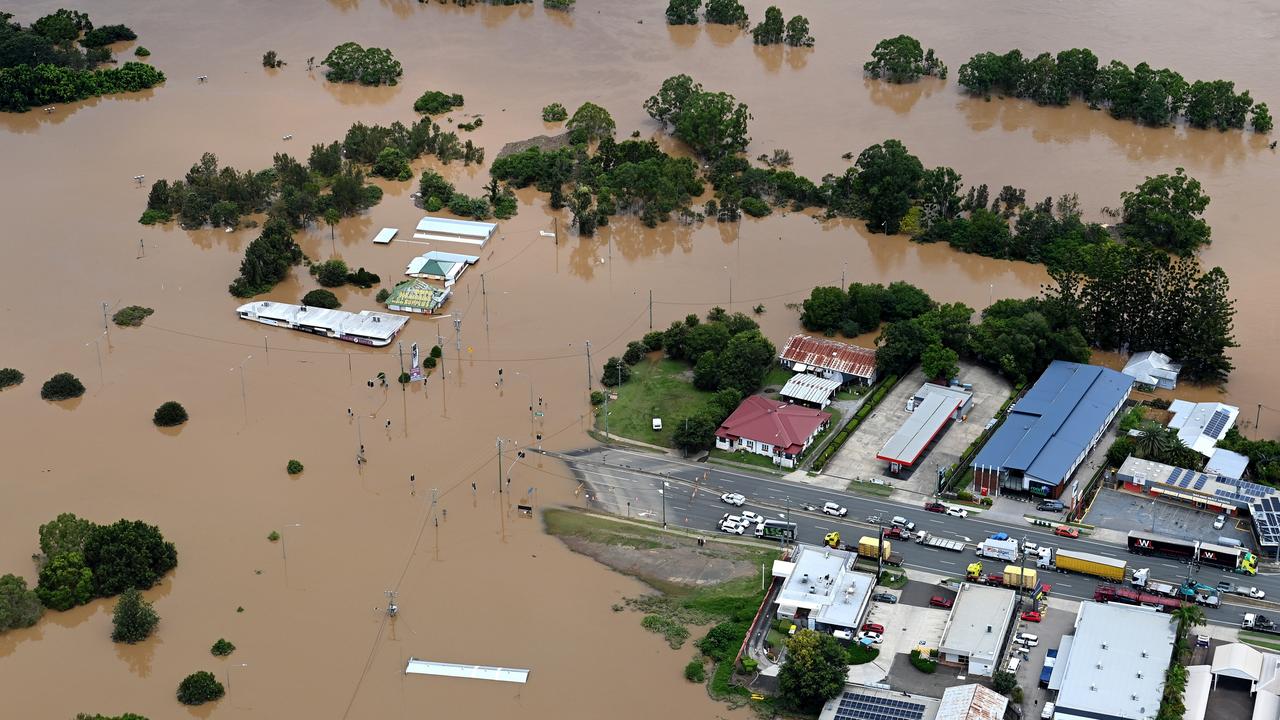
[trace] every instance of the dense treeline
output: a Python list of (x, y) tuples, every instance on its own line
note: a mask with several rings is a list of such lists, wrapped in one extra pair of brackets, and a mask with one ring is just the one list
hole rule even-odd
[[(675, 158), (663, 152), (654, 141), (625, 140), (619, 143), (606, 136), (599, 143), (593, 154), (584, 142), (551, 151), (532, 148), (494, 160), (490, 171), (493, 177), (518, 188), (532, 185), (549, 194), (553, 209), (569, 205), (580, 233), (590, 236), (597, 225), (607, 225), (610, 217), (619, 214), (637, 215), (649, 227), (668, 219), (673, 212), (688, 211), (691, 200), (703, 192), (703, 183), (698, 179), (696, 165), (688, 158)], [(567, 197), (565, 187), (571, 188)]]
[(401, 63), (395, 59), (390, 50), (376, 47), (365, 48), (354, 42), (346, 42), (332, 49), (321, 64), (327, 67), (326, 79), (333, 82), (356, 82), (366, 85), (396, 85), (403, 72)]
[(1254, 480), (1280, 486), (1280, 441), (1265, 439), (1249, 439), (1240, 434), (1239, 430), (1233, 427), (1220, 442), (1216, 445), (1249, 457), (1249, 469)]
[(1254, 131), (1265, 133), (1271, 130), (1273, 122), (1265, 103), (1255, 104), (1247, 90), (1237, 93), (1233, 82), (1224, 80), (1187, 82), (1178, 72), (1165, 68), (1154, 68), (1144, 62), (1131, 68), (1116, 59), (1103, 67), (1091, 50), (1077, 48), (1063, 51), (1054, 56), (1047, 52), (1028, 59), (1017, 48), (1002, 55), (986, 52), (975, 55), (959, 69), (958, 80), (970, 93), (989, 97), (992, 92), (1032, 100), (1041, 105), (1065, 105), (1073, 98), (1079, 98), (1094, 107), (1105, 107), (1112, 116), (1154, 126), (1167, 126), (1183, 116), (1194, 128), (1241, 129), (1249, 118)]
[(938, 362), (940, 349), (987, 364), (1018, 383), (1036, 377), (1053, 359), (1087, 362), (1091, 347), (1126, 352), (1152, 349), (1169, 355), (1183, 364), (1182, 377), (1193, 382), (1224, 383), (1233, 366), (1225, 352), (1236, 346), (1233, 335), (1234, 302), (1228, 297), (1229, 283), (1220, 267), (1202, 273), (1195, 259), (1175, 258), (1149, 247), (1111, 243), (1083, 248), (1074, 268), (1050, 270), (1055, 283), (1040, 298), (1000, 300), (984, 310), (977, 325), (971, 323), (972, 310), (962, 305), (925, 306), (926, 296), (898, 290), (907, 310), (889, 299), (896, 283), (887, 288), (854, 284), (847, 293), (838, 288), (815, 288), (805, 302), (802, 320), (808, 328), (830, 331), (837, 327), (847, 334), (868, 331), (878, 319), (889, 322), (878, 340), (877, 364), (883, 374), (901, 374), (920, 361), (931, 376), (945, 361), (928, 368), (928, 355)]
[[(111, 25), (95, 29), (88, 16), (83, 13), (61, 9), (37, 20), (28, 28), (11, 21), (13, 14), (0, 12), (0, 111), (17, 112), (54, 103), (64, 103), (111, 93), (134, 92), (153, 87), (166, 79), (163, 73), (144, 63), (128, 62), (117, 68), (96, 69), (99, 64), (112, 61), (112, 54), (106, 45), (119, 39), (133, 39), (137, 36), (124, 25)], [(87, 50), (76, 47), (76, 40), (83, 35), (80, 42)]]
[(173, 543), (166, 541), (158, 528), (139, 521), (120, 520), (110, 525), (98, 525), (65, 512), (39, 529), (41, 555), (37, 556), (41, 564), (36, 594), (44, 606), (56, 610), (66, 610), (86, 603), (95, 597), (109, 597), (131, 589), (149, 589), (177, 564), (177, 554)]

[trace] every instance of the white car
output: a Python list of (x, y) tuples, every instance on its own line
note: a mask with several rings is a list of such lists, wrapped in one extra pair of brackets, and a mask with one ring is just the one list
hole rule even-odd
[(764, 517), (752, 511), (743, 511), (740, 516), (750, 524), (758, 524), (764, 521)]
[(720, 496), (721, 501), (728, 504), (739, 507), (746, 503), (746, 499), (744, 495), (737, 493), (725, 493)]
[(1249, 588), (1241, 588), (1238, 592), (1249, 596), (1254, 599), (1264, 599), (1266, 595), (1265, 591), (1251, 587)]
[(1036, 543), (1030, 542), (1025, 542), (1022, 547), (1023, 552), (1028, 554), (1039, 555), (1039, 547)]
[(861, 632), (857, 637), (858, 642), (864, 645), (878, 645), (882, 643), (883, 639), (882, 635), (878, 633), (868, 631), (866, 632)]
[(1224, 526), (1226, 522), (1226, 516), (1221, 514), (1215, 518), (1213, 525), (1214, 530), (1221, 530)]
[(730, 534), (743, 535), (747, 526), (740, 523), (727, 521), (720, 524), (720, 530)]
[(967, 518), (968, 514), (966, 509), (953, 506), (949, 506), (946, 511), (946, 514), (954, 517)]
[(746, 524), (744, 518), (740, 515), (734, 515), (729, 513), (725, 513), (719, 522), (719, 524), (731, 523), (734, 524)]
[(867, 480), (868, 483), (878, 485), (885, 486), (886, 482), (879, 478), (872, 477)]
[(822, 513), (838, 517), (843, 517), (847, 515), (848, 509), (833, 502), (826, 502), (822, 508)]
[(1028, 648), (1035, 647), (1038, 645), (1039, 640), (1037, 635), (1026, 633), (1020, 633), (1014, 638), (1014, 642), (1023, 645)]

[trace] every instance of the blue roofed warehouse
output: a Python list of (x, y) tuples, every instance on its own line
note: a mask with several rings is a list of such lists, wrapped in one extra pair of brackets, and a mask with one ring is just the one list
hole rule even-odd
[(1026, 394), (1011, 407), (1005, 420), (972, 461), (976, 485), (992, 488), (996, 486), (1056, 498), (1060, 496), (1070, 477), (1100, 439), (1128, 396), (1133, 379), (1109, 368), (1054, 360)]

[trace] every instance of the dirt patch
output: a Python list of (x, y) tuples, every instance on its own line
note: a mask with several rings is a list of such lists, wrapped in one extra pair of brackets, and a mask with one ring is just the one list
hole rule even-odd
[(506, 143), (497, 154), (496, 159), (502, 158), (508, 155), (518, 153), (533, 147), (536, 147), (543, 151), (553, 151), (570, 145), (568, 132), (553, 136), (540, 135), (524, 140)]

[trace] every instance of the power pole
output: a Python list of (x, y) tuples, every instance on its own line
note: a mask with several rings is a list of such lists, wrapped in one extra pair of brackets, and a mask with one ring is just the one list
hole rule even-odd
[(481, 273), (482, 285), (482, 300), (485, 317), (486, 334), (489, 332), (489, 319), (487, 301), (487, 293), (485, 281), (485, 274)]
[(404, 368), (403, 355), (403, 345), (402, 341), (397, 342), (399, 359), (400, 374), (403, 375), (405, 372)]
[(503, 439), (499, 436), (496, 441), (498, 452), (498, 493), (502, 495), (503, 491), (502, 457), (503, 449)]
[(591, 359), (591, 343), (587, 339), (586, 344), (587, 374), (588, 378), (588, 390), (591, 391), (593, 384), (593, 379)]
[(558, 246), (558, 217), (553, 217), (553, 232), (555, 239), (555, 245)]
[(606, 443), (610, 441), (609, 432), (609, 409), (608, 405), (610, 391), (606, 388), (604, 390), (604, 404), (603, 408), (604, 416), (604, 426), (606, 439)]
[(653, 302), (652, 291), (650, 288), (649, 293), (648, 311), (649, 319), (649, 329), (652, 330), (653, 328)]
[(104, 327), (104, 331), (109, 330), (108, 321), (108, 304), (103, 301), (102, 306)]
[(461, 344), (460, 335), (460, 326), (462, 321), (462, 317), (460, 313), (457, 313), (453, 319), (453, 322), (455, 330), (455, 347), (459, 354), (459, 361), (460, 359)]

